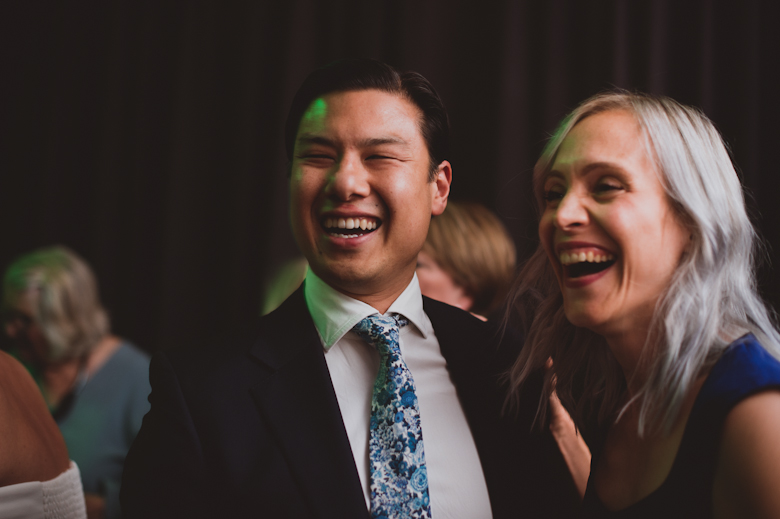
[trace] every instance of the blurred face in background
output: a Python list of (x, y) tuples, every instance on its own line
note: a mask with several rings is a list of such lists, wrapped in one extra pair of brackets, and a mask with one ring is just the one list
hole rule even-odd
[(40, 328), (36, 323), (34, 306), (38, 295), (32, 289), (19, 294), (11, 300), (4, 318), (5, 332), (19, 350), (18, 353), (23, 361), (37, 364), (44, 363), (48, 356), (49, 346)]
[(421, 291), (423, 295), (428, 297), (468, 311), (470, 310), (473, 304), (473, 298), (467, 294), (463, 288), (455, 282), (451, 275), (441, 268), (432, 257), (424, 252), (419, 252), (417, 262), (417, 275)]

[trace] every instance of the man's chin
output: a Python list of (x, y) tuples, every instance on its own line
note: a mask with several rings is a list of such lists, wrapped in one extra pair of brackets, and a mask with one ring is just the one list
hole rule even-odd
[(400, 283), (410, 281), (415, 271), (416, 263), (416, 253), (412, 260), (391, 262), (383, 261), (379, 254), (372, 255), (344, 255), (336, 256), (320, 255), (310, 262), (310, 267), (317, 276), (333, 288), (346, 294), (363, 295), (376, 295), (395, 288)]
[(313, 269), (316, 274), (325, 282), (333, 288), (344, 293), (351, 294), (372, 293), (373, 287), (380, 283), (379, 276), (374, 273), (365, 271), (365, 269), (343, 268), (332, 268), (328, 270), (320, 273)]

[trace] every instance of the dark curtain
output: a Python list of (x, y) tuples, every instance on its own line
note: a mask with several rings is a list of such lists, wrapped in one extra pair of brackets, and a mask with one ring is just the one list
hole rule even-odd
[[(439, 89), (450, 112), (454, 145), (454, 198), (479, 201), (497, 210), (515, 238), (522, 258), (536, 247), (536, 228), (529, 173), (547, 135), (570, 109), (590, 95), (613, 86), (665, 94), (701, 108), (717, 125), (730, 145), (747, 191), (751, 215), (769, 246), (768, 259), (780, 253), (780, 204), (775, 202), (778, 102), (779, 10), (774, 0), (719, 2), (709, 0), (454, 2), (447, 0), (373, 0), (317, 2), (309, 0), (208, 2), (48, 2), (33, 0), (2, 6), (2, 96), (0, 160), (2, 183), (0, 263), (4, 268), (17, 254), (57, 242), (74, 248), (94, 266), (116, 332), (151, 350), (176, 345), (202, 343), (257, 316), (262, 288), (274, 266), (297, 254), (287, 223), (286, 166), (281, 135), (286, 112), (296, 88), (311, 69), (343, 56), (368, 56), (423, 73)], [(771, 304), (780, 304), (780, 281), (767, 261), (761, 271), (760, 290)]]

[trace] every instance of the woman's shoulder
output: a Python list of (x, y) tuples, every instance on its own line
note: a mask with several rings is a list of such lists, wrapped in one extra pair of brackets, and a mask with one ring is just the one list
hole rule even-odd
[(727, 414), (723, 426), (713, 490), (715, 508), (727, 512), (724, 517), (780, 517), (780, 495), (776, 490), (780, 485), (780, 442), (776, 441), (780, 434), (780, 385), (775, 383), (761, 386), (734, 404)]
[(49, 411), (37, 386), (25, 368), (10, 355), (0, 351), (0, 486), (28, 481), (43, 481), (51, 479), (68, 469), (69, 461), (65, 443)]
[(732, 408), (743, 400), (758, 392), (774, 388), (780, 389), (780, 362), (766, 350), (753, 334), (747, 334), (730, 344), (713, 367), (700, 393), (697, 404), (707, 408), (719, 408), (721, 412), (728, 413)]
[(752, 367), (752, 372), (772, 373), (775, 377), (780, 370), (780, 360), (771, 354), (767, 349), (756, 337), (753, 333), (749, 333), (739, 338), (731, 343), (724, 353), (723, 358), (731, 362), (737, 362)]

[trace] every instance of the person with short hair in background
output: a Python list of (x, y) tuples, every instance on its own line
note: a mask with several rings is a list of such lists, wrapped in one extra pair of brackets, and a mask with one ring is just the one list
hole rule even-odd
[(65, 440), (70, 457), (76, 462), (81, 473), (89, 518), (119, 518), (119, 489), (125, 456), (149, 407), (148, 356), (132, 344), (110, 333), (109, 318), (99, 299), (97, 282), (88, 264), (69, 248), (59, 246), (37, 250), (21, 256), (7, 268), (3, 281), (2, 307), (5, 331), (14, 343), (11, 352), (21, 361), (33, 376)]
[(502, 223), (494, 213), (482, 205), (471, 202), (450, 202), (444, 212), (432, 219), (426, 240), (418, 257), (417, 274), (423, 294), (468, 311), (483, 319), (493, 316), (502, 306), (515, 275), (516, 254), (515, 245)]

